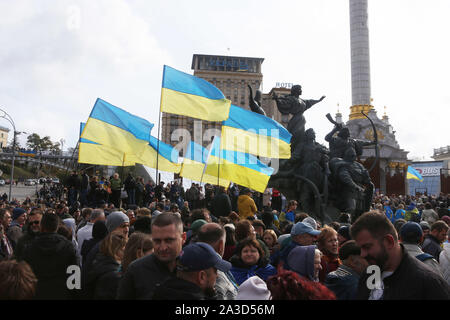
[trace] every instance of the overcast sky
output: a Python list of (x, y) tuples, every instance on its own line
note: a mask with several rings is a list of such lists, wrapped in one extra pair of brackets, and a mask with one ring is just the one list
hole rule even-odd
[[(303, 85), (303, 98), (309, 99), (327, 95), (326, 99), (305, 114), (308, 127), (314, 127), (320, 143), (331, 128), (325, 113), (336, 114), (338, 102), (344, 119), (348, 120), (351, 96), (349, 0), (245, 1), (241, 0), (215, 1), (198, 0), (186, 1), (108, 0), (29, 0), (0, 0), (0, 107), (11, 115), (18, 130), (50, 137), (54, 141), (65, 139), (64, 149), (75, 146), (78, 138), (80, 121), (86, 120), (97, 97), (157, 124), (163, 64), (191, 73), (192, 54), (230, 55), (265, 58), (262, 69), (264, 77), (263, 92), (267, 92), (278, 82), (289, 82)], [(401, 148), (410, 152), (409, 158), (430, 159), (433, 149), (449, 145), (449, 106), (450, 44), (448, 40), (450, 0), (369, 0), (369, 19), (372, 95), (378, 116), (382, 117), (385, 105)], [(11, 127), (6, 120), (0, 118), (0, 126)], [(26, 140), (24, 134), (20, 140), (23, 146)]]

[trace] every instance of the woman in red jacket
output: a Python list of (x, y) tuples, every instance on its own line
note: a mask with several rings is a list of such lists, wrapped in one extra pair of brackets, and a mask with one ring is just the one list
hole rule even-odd
[(336, 231), (330, 227), (326, 226), (321, 229), (321, 233), (318, 237), (318, 248), (323, 254), (321, 261), (322, 268), (319, 273), (319, 282), (324, 283), (327, 274), (337, 269), (341, 263), (338, 257), (338, 235)]

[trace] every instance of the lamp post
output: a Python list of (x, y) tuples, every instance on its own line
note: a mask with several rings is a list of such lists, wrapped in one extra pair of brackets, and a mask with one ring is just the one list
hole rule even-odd
[(0, 109), (0, 110), (3, 114), (0, 115), (0, 117), (5, 119), (11, 123), (13, 127), (13, 143), (12, 154), (13, 152), (12, 159), (11, 177), (10, 179), (9, 198), (9, 202), (11, 202), (12, 188), (13, 181), (14, 177), (14, 166), (15, 156), (16, 140), (16, 136), (19, 134), (24, 133), (26, 132), (20, 132), (16, 131), (15, 125), (14, 122), (9, 114), (4, 111), (5, 110)]

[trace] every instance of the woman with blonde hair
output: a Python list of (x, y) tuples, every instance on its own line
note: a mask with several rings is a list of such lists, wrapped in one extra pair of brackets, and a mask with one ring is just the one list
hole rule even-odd
[(122, 235), (111, 233), (105, 237), (100, 244), (99, 251), (94, 260), (90, 271), (87, 276), (87, 283), (88, 289), (91, 294), (93, 299), (106, 300), (115, 299), (121, 275), (120, 269), (122, 260), (123, 260), (125, 247), (128, 240)]
[(318, 243), (318, 248), (323, 254), (321, 260), (321, 264), (322, 268), (319, 273), (319, 282), (324, 283), (327, 274), (337, 269), (341, 263), (338, 257), (338, 251), (339, 245), (338, 238), (338, 234), (335, 229), (328, 226), (321, 229), (321, 232), (317, 239)]
[(279, 261), (279, 252), (280, 246), (277, 242), (278, 238), (274, 230), (270, 229), (266, 229), (263, 234), (262, 239), (266, 245), (269, 250), (270, 254), (270, 262), (273, 266), (277, 266)]
[(130, 237), (125, 248), (122, 263), (122, 272), (125, 273), (128, 267), (132, 262), (136, 260), (152, 253), (154, 248), (152, 239), (151, 235), (145, 233), (139, 232), (134, 232)]

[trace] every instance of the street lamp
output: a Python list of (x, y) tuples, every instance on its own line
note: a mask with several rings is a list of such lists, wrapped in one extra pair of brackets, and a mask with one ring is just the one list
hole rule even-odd
[(14, 122), (11, 117), (8, 113), (1, 109), (0, 110), (3, 114), (0, 114), (0, 118), (4, 118), (5, 119), (11, 123), (13, 127), (13, 148), (12, 153), (13, 151), (12, 160), (11, 176), (10, 180), (9, 197), (9, 202), (11, 202), (12, 187), (14, 175), (14, 169), (15, 153), (16, 141), (16, 137), (18, 134), (25, 133), (26, 135), (26, 132), (20, 132), (16, 131), (15, 125)]

